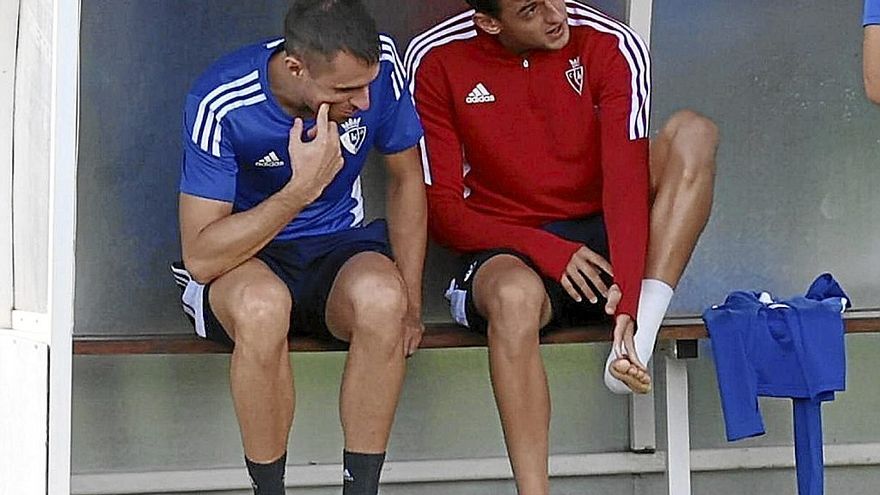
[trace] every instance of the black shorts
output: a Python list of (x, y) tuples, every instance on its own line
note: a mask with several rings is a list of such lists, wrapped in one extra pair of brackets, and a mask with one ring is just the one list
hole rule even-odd
[[(500, 255), (511, 255), (520, 259), (538, 273), (540, 272), (528, 256), (509, 249), (496, 249), (463, 256), (460, 268), (446, 293), (454, 320), (458, 323), (482, 334), (487, 334), (488, 322), (484, 316), (479, 313), (475, 304), (472, 284), (481, 267), (489, 260)], [(606, 300), (597, 292), (600, 301), (595, 305), (584, 298), (580, 303), (571, 298), (559, 281), (542, 276), (545, 288), (551, 303), (553, 315), (550, 323), (543, 330), (542, 334), (555, 328), (583, 325), (609, 319), (604, 310)], [(605, 225), (602, 215), (595, 215), (583, 219), (560, 221), (544, 225), (543, 229), (565, 239), (583, 244), (607, 260), (609, 252)], [(609, 287), (613, 282), (610, 276), (603, 273), (603, 279)]]
[[(338, 272), (349, 259), (362, 252), (376, 252), (393, 259), (385, 221), (379, 220), (362, 227), (331, 234), (303, 238), (287, 241), (274, 241), (261, 250), (255, 257), (263, 262), (287, 285), (294, 303), (290, 325), (291, 333), (333, 339), (325, 320), (326, 303)], [(198, 335), (209, 340), (230, 346), (234, 343), (211, 309), (209, 299), (211, 284), (202, 285), (192, 279), (181, 263), (174, 263), (172, 269), (177, 285), (181, 288), (183, 310), (193, 324)]]

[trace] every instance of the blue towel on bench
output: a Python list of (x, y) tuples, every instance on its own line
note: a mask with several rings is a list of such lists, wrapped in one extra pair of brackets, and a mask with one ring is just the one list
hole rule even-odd
[(847, 295), (830, 274), (824, 274), (815, 281), (805, 295), (777, 302), (767, 293), (741, 291), (730, 294), (724, 304), (710, 308), (702, 315), (710, 335), (728, 441), (733, 441), (764, 434), (765, 430), (758, 404), (758, 396), (794, 398), (795, 443), (798, 471), (799, 491), (800, 495), (817, 495), (822, 493), (824, 484), (820, 403), (834, 399), (835, 392), (845, 390), (846, 369), (843, 312), (852, 305)]

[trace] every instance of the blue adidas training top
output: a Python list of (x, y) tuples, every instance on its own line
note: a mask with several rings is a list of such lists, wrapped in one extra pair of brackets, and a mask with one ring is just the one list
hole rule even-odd
[[(233, 212), (242, 212), (254, 207), (283, 188), (292, 177), (288, 144), (293, 118), (282, 109), (271, 92), (267, 75), (269, 58), (282, 48), (282, 39), (245, 47), (220, 59), (199, 78), (188, 95), (185, 108), (182, 137), (184, 145), (180, 191), (194, 196), (233, 203)], [(339, 126), (345, 166), (320, 197), (303, 211), (278, 234), (276, 240), (289, 240), (302, 237), (334, 233), (360, 226), (365, 215), (360, 176), (369, 152), (373, 148), (386, 155), (400, 152), (417, 145), (423, 134), (394, 41), (382, 34), (377, 42), (381, 45), (380, 74), (370, 86), (371, 105), (367, 111), (358, 112)], [(305, 121), (305, 129), (313, 128), (315, 120)]]
[(774, 301), (766, 294), (751, 292), (733, 292), (724, 304), (708, 309), (703, 316), (710, 334), (728, 441), (764, 434), (764, 427), (758, 406), (758, 396), (796, 398), (817, 401), (833, 400), (834, 392), (844, 390), (846, 364), (842, 313), (850, 304), (845, 293), (831, 275), (825, 274), (814, 282), (806, 295), (782, 301)]

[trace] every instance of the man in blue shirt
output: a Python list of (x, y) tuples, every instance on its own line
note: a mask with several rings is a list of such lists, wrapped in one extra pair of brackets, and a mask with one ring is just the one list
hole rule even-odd
[(864, 58), (863, 62), (866, 93), (869, 99), (876, 104), (880, 104), (880, 0), (866, 0), (865, 4), (863, 24), (865, 29), (864, 44)]
[[(425, 191), (418, 142), (423, 136), (393, 40), (377, 32), (375, 23), (359, 0), (295, 0), (286, 17), (285, 38), (248, 46), (219, 60), (197, 81), (187, 98), (183, 134), (184, 152), (179, 200), (183, 262), (172, 269), (183, 290), (183, 306), (200, 336), (233, 346), (230, 381), (247, 463), (256, 494), (282, 494), (286, 450), (295, 403), (287, 341), (289, 332), (317, 334), (351, 343), (339, 402), (345, 442), (344, 494), (377, 494), (380, 471), (405, 371), (405, 357), (415, 351), (421, 338), (421, 284), (426, 242)], [(370, 149), (383, 153), (388, 172), (387, 204), (388, 220), (365, 224), (360, 175)]]

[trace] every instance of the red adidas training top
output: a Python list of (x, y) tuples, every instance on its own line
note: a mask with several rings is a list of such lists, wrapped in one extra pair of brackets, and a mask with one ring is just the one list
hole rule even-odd
[(452, 18), (413, 40), (406, 55), (416, 103), (425, 130), (426, 170), (431, 235), (438, 243), (463, 253), (506, 247), (530, 256), (544, 275), (560, 281), (568, 262), (580, 246), (539, 229), (550, 221), (580, 218), (602, 211), (607, 226), (612, 267), (624, 297), (617, 312), (635, 317), (645, 265), (649, 219), (648, 123), (650, 107), (650, 72), (648, 50), (638, 36), (628, 27), (585, 5), (568, 1), (571, 41), (560, 51), (534, 51), (523, 57), (507, 51), (495, 38), (475, 28), (470, 11)]

